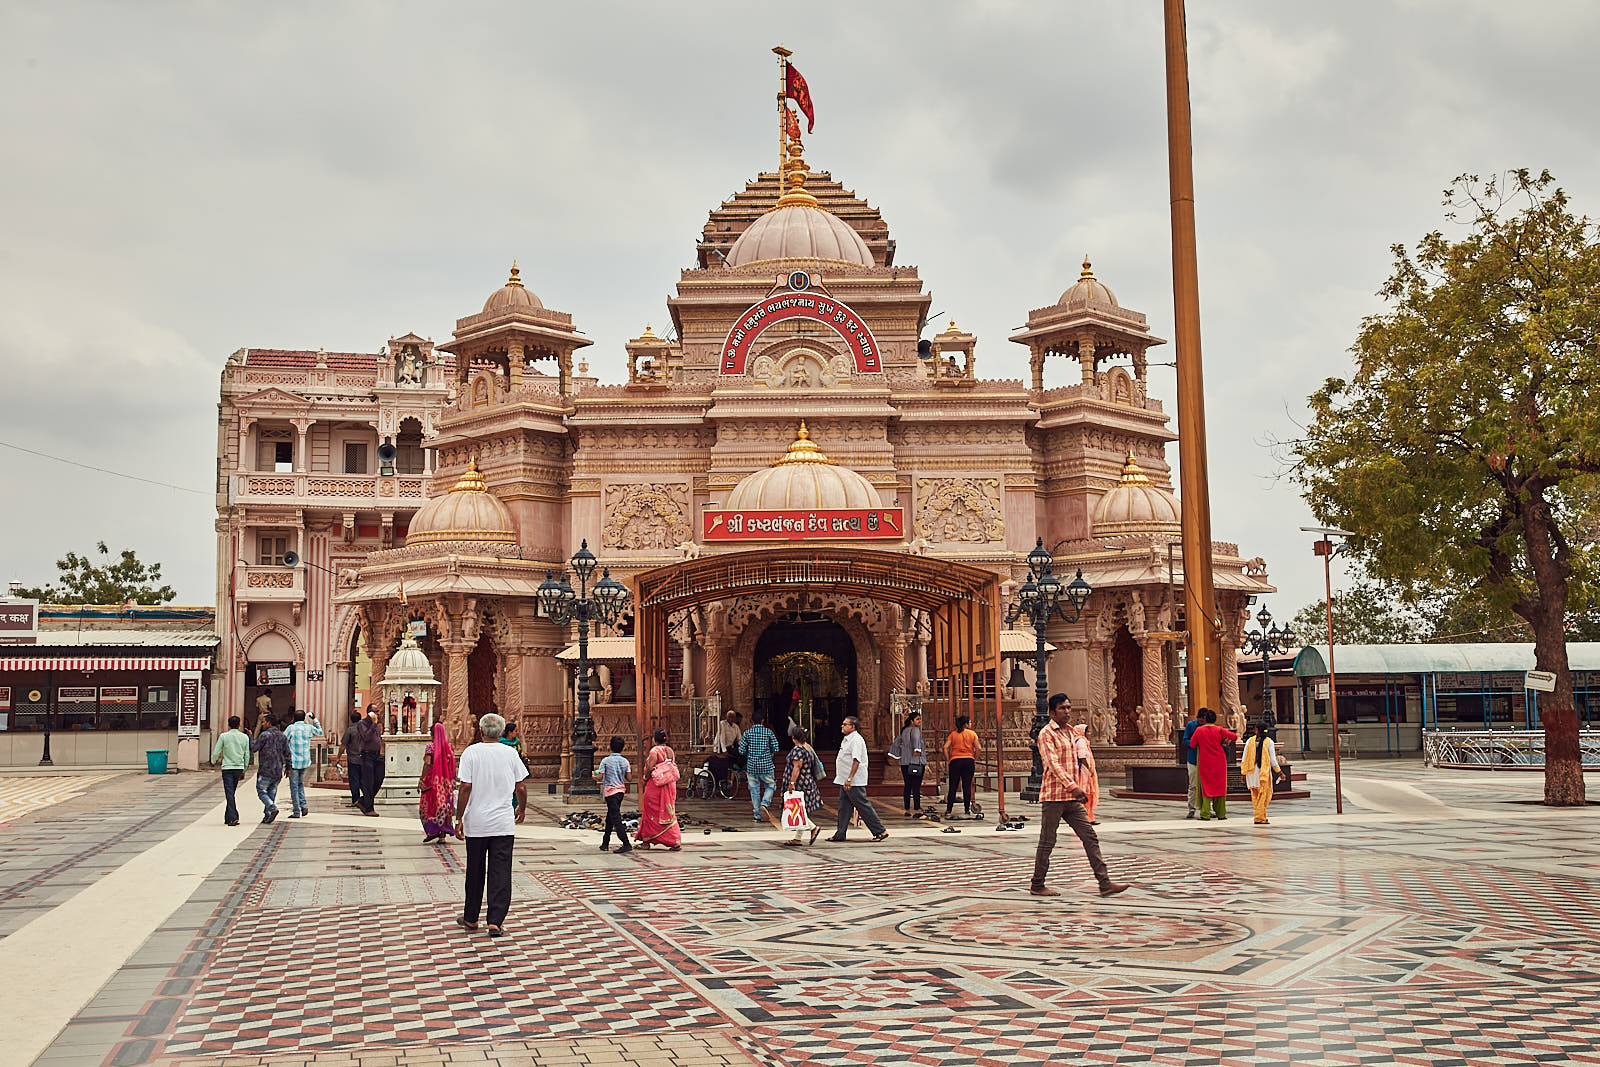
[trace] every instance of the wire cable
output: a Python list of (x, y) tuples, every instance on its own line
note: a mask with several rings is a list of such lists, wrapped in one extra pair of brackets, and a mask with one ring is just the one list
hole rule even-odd
[(4, 441), (0, 441), (0, 447), (4, 447), (28, 454), (88, 470), (113, 476), (204, 496), (214, 496), (209, 492), (117, 471), (84, 463), (17, 445)]

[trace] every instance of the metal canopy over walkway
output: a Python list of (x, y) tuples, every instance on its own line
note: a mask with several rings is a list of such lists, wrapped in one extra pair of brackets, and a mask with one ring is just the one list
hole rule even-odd
[[(947, 560), (855, 547), (785, 547), (716, 554), (644, 572), (634, 578), (638, 675), (637, 725), (642, 738), (666, 723), (666, 692), (670, 614), (716, 600), (799, 589), (820, 593), (870, 598), (928, 612), (931, 624), (928, 665), (930, 692), (924, 703), (925, 730), (933, 737), (949, 731), (957, 714), (967, 714), (974, 724), (994, 724), (994, 767), (1001, 786), (999, 810), (1004, 817), (1004, 778), (998, 679), (1001, 657), (1000, 577), (996, 573)], [(996, 684), (986, 683), (992, 670)]]

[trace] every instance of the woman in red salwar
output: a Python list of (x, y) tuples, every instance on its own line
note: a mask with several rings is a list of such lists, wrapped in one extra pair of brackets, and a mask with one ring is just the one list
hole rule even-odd
[(1196, 751), (1201, 797), (1198, 816), (1202, 820), (1210, 820), (1213, 803), (1219, 820), (1226, 820), (1227, 756), (1222, 745), (1238, 741), (1237, 734), (1218, 725), (1216, 713), (1207, 707), (1200, 710), (1201, 725), (1196, 729), (1190, 743)]

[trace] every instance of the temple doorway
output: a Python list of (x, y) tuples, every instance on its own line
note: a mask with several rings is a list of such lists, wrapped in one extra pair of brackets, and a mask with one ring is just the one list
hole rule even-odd
[(474, 719), (490, 712), (500, 713), (496, 700), (495, 685), (497, 666), (497, 657), (488, 633), (482, 632), (477, 643), (469, 655), (467, 664), (468, 686), (468, 704)]
[(753, 654), (755, 706), (766, 714), (784, 749), (788, 748), (787, 721), (796, 721), (809, 730), (818, 751), (836, 751), (840, 742), (844, 717), (857, 714), (856, 649), (848, 632), (836, 622), (820, 614), (803, 612), (782, 617), (770, 624), (758, 640)]
[(1112, 656), (1115, 692), (1113, 702), (1116, 713), (1116, 726), (1115, 743), (1119, 745), (1138, 745), (1144, 743), (1138, 721), (1138, 709), (1143, 697), (1143, 652), (1125, 624), (1117, 630), (1113, 639)]

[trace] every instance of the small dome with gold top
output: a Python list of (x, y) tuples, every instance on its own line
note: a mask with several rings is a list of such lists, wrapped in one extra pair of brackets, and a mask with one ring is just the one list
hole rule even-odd
[(724, 507), (728, 509), (862, 509), (882, 506), (878, 492), (864, 476), (848, 468), (839, 466), (813, 443), (803, 421), (796, 437), (786, 454), (766, 469), (755, 471), (740, 481), (731, 492)]
[(429, 499), (414, 515), (406, 535), (406, 546), (447, 542), (464, 542), (515, 546), (518, 540), (509, 510), (488, 488), (474, 458), (469, 463), (468, 469), (447, 493)]
[(488, 297), (483, 308), (484, 313), (522, 308), (542, 309), (543, 305), (539, 298), (524, 286), (520, 279), (520, 271), (514, 259), (507, 283)]
[(1119, 307), (1116, 297), (1109, 287), (1097, 279), (1093, 273), (1087, 253), (1082, 264), (1082, 271), (1077, 282), (1063, 293), (1056, 305), (1071, 308), (1080, 308), (1095, 304)]
[(797, 260), (815, 260), (853, 266), (874, 266), (871, 250), (855, 229), (842, 219), (821, 207), (816, 197), (803, 189), (808, 169), (802, 155), (803, 147), (797, 139), (788, 141), (789, 158), (784, 167), (789, 187), (778, 200), (777, 206), (758, 218), (738, 237), (729, 250), (725, 261), (732, 267)]
[(1131, 452), (1127, 456), (1119, 484), (1101, 498), (1095, 508), (1093, 519), (1093, 534), (1099, 538), (1135, 533), (1175, 533), (1181, 531), (1181, 515), (1179, 501), (1170, 491), (1154, 484), (1136, 462)]

